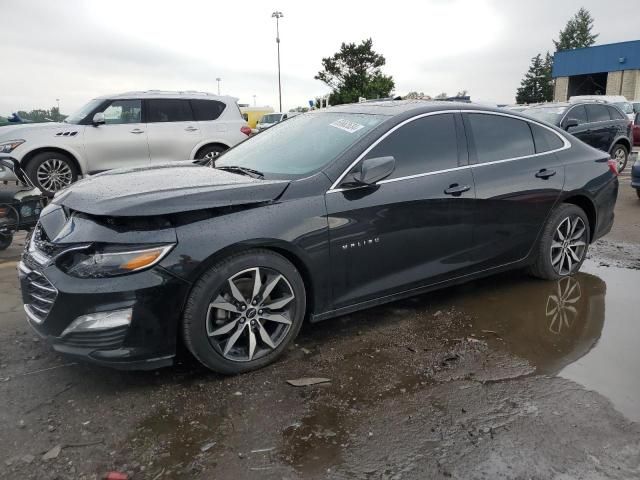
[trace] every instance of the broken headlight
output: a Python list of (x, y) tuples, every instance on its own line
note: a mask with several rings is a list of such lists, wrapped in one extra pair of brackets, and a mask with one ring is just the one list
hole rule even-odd
[(57, 265), (69, 275), (81, 278), (100, 278), (117, 276), (135, 272), (149, 268), (158, 263), (173, 248), (173, 244), (141, 248), (141, 245), (131, 246), (109, 246), (93, 249), (86, 249), (74, 250), (62, 255)]

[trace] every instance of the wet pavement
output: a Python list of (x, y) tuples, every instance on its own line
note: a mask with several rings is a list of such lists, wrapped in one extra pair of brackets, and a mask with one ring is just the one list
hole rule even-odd
[[(282, 360), (262, 370), (236, 377), (224, 377), (208, 373), (183, 353), (177, 366), (154, 372), (119, 372), (72, 362), (54, 353), (29, 331), (21, 313), (15, 269), (19, 247), (0, 254), (0, 478), (100, 478), (109, 470), (128, 472), (130, 478), (152, 479), (269, 478), (394, 478), (640, 479), (640, 379), (637, 373), (640, 357), (638, 244), (608, 239), (595, 246), (580, 275), (555, 282), (536, 281), (516, 271), (308, 326)], [(303, 377), (326, 377), (331, 382), (305, 387), (292, 387), (286, 381)], [(41, 457), (59, 444), (61, 452), (48, 461)]]

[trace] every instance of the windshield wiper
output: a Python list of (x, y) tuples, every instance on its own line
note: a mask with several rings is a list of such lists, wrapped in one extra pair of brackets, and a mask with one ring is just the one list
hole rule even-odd
[(219, 167), (214, 167), (221, 170), (228, 171), (241, 174), (254, 178), (263, 179), (265, 175), (261, 172), (250, 168), (238, 166), (223, 166)]

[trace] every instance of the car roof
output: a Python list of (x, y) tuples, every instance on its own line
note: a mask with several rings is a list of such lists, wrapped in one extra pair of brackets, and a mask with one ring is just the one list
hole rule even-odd
[(216, 100), (228, 103), (235, 103), (238, 99), (235, 97), (223, 95), (216, 95), (208, 92), (188, 91), (173, 91), (151, 90), (144, 91), (132, 91), (110, 95), (99, 96), (97, 99), (114, 100), (112, 99), (151, 98), (169, 98), (192, 99), (201, 99)]
[[(326, 109), (316, 110), (314, 112), (328, 112), (381, 115), (392, 116), (408, 113), (418, 114), (446, 110), (467, 110), (490, 111), (505, 113), (507, 112), (503, 109), (473, 103), (431, 100), (389, 100), (391, 101), (368, 102), (339, 105), (330, 107)], [(516, 114), (519, 112), (508, 112), (510, 114)]]

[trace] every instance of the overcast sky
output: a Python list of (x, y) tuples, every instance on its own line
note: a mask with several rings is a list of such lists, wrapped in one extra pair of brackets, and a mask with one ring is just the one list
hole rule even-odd
[(277, 75), (274, 9), (285, 13), (280, 23), (284, 110), (306, 104), (308, 100), (329, 91), (323, 84), (313, 78), (321, 66), (321, 58), (336, 53), (342, 41), (351, 42), (373, 37), (374, 48), (388, 59), (384, 71), (395, 78), (397, 95), (416, 90), (433, 95), (468, 90), (474, 100), (513, 103), (515, 92), (532, 56), (553, 48), (552, 40), (581, 5), (589, 9), (595, 19), (595, 32), (600, 33), (597, 44), (640, 39), (640, 13), (636, 0), (491, 0), (353, 1), (237, 0), (233, 1), (159, 0), (112, 0), (94, 1), (0, 0), (2, 66), (0, 76), (0, 114), (53, 106), (59, 97), (62, 113), (69, 113), (97, 95), (133, 90), (153, 89), (217, 91), (216, 77), (222, 77), (221, 93), (236, 96), (244, 103), (266, 104), (277, 108)]

